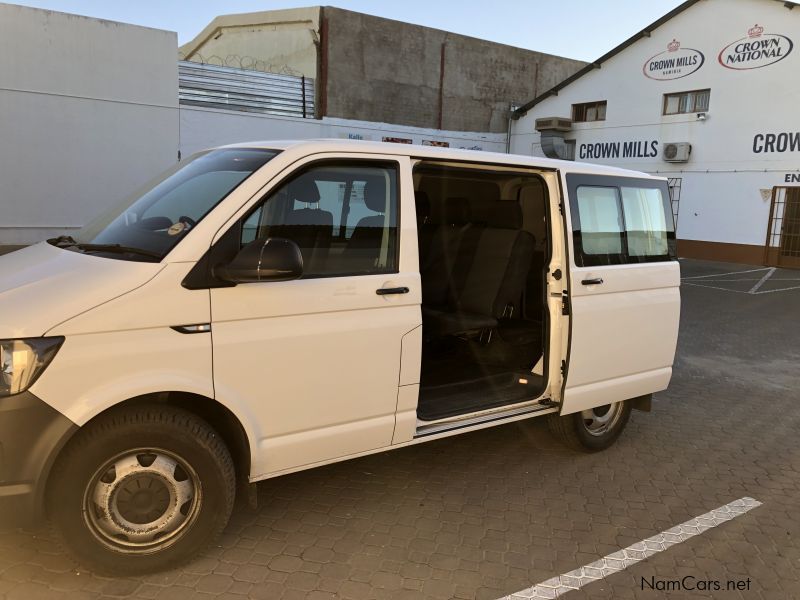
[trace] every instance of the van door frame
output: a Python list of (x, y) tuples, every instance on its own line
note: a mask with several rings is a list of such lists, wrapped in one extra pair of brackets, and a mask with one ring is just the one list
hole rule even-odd
[[(496, 421), (517, 420), (524, 414), (528, 417), (553, 412), (555, 404), (561, 399), (563, 381), (561, 370), (567, 348), (567, 328), (562, 326), (563, 320), (561, 316), (562, 303), (565, 296), (569, 270), (566, 232), (564, 228), (563, 197), (560, 170), (552, 167), (483, 162), (445, 158), (417, 157), (412, 155), (410, 165), (413, 183), (413, 174), (419, 164), (432, 164), (437, 166), (535, 175), (541, 178), (547, 190), (546, 216), (548, 236), (544, 270), (543, 300), (546, 310), (543, 339), (545, 339), (543, 376), (545, 384), (544, 390), (538, 397), (507, 405), (463, 414), (428, 422), (416, 419), (416, 402), (414, 408), (414, 428), (409, 427), (409, 419), (401, 419), (398, 410), (398, 426), (396, 430), (394, 444)], [(561, 223), (560, 232), (556, 229), (556, 223)], [(420, 388), (417, 384), (417, 402)], [(415, 214), (415, 231), (418, 226)], [(421, 327), (419, 331), (421, 345)], [(401, 427), (401, 421), (406, 423)]]
[[(398, 168), (398, 272), (364, 276), (391, 280), (416, 274), (416, 280), (411, 282), (409, 294), (401, 296), (412, 304), (416, 300), (416, 321), (409, 324), (408, 333), (421, 326), (421, 314), (419, 310), (420, 288), (413, 197), (413, 186), (410, 179), (409, 157), (405, 155), (343, 151), (326, 151), (306, 154), (269, 176), (254, 194), (236, 210), (229, 217), (218, 229), (211, 242), (212, 249), (243, 219), (273, 190), (277, 189), (301, 170), (309, 166), (330, 161), (344, 161), (349, 160), (382, 163), (396, 163)], [(376, 452), (390, 448), (396, 426), (396, 407), (385, 420), (391, 419), (391, 427), (379, 420), (375, 421), (386, 441), (382, 445), (371, 448), (354, 448), (342, 454), (331, 445), (335, 442), (334, 435), (327, 443), (334, 451), (312, 459), (296, 462), (296, 450), (274, 447), (274, 439), (264, 433), (264, 422), (255, 415), (254, 399), (245, 397), (233, 390), (227, 390), (217, 381), (215, 372), (215, 393), (218, 400), (233, 410), (237, 414), (246, 415), (251, 427), (248, 433), (251, 457), (250, 481), (256, 481), (299, 470), (313, 465), (339, 461), (352, 455)], [(325, 433), (325, 428), (300, 433), (313, 441), (313, 433)], [(398, 356), (396, 386), (401, 373), (402, 356)], [(354, 291), (343, 285), (341, 293), (345, 295)], [(413, 374), (413, 364), (407, 366), (405, 372)], [(349, 434), (345, 433), (339, 439), (347, 439)], [(310, 278), (304, 281), (312, 282), (320, 279)], [(345, 276), (321, 279), (334, 280)], [(334, 430), (338, 425), (328, 428), (335, 434)], [(318, 439), (314, 446), (321, 447)]]

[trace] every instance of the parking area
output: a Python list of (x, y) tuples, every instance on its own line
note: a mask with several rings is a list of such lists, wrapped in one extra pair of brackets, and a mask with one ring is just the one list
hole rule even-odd
[(563, 596), (569, 598), (786, 598), (800, 596), (800, 376), (800, 271), (682, 260), (683, 306), (678, 355), (671, 387), (654, 400), (652, 413), (634, 412), (626, 432), (612, 449), (593, 455), (578, 454), (563, 447), (550, 436), (543, 420), (498, 427), (291, 475), (259, 484), (259, 510), (238, 509), (218, 545), (181, 569), (132, 579), (108, 579), (83, 572), (56, 547), (46, 530), (0, 532), (0, 596), (14, 599), (123, 597), (168, 599), (192, 597), (290, 599), (434, 598), (497, 599), (530, 588), (745, 497), (760, 502), (749, 511)]

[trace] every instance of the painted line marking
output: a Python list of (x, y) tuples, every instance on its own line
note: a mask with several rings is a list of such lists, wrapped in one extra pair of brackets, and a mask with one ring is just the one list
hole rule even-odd
[(749, 292), (738, 290), (734, 290), (727, 288), (702, 284), (695, 283), (691, 282), (682, 282), (682, 285), (686, 285), (695, 287), (699, 287), (718, 290), (723, 291), (735, 293), (747, 294)]
[(545, 599), (552, 599), (619, 572), (652, 556), (721, 524), (731, 520), (763, 504), (749, 497), (743, 497), (674, 527), (607, 556), (599, 560), (526, 589), (507, 596), (502, 600)]
[(746, 270), (723, 273), (717, 273), (702, 275), (683, 277), (684, 280), (689, 279), (701, 279), (713, 277), (723, 277), (729, 275), (736, 275), (740, 274), (749, 273), (761, 272), (770, 269), (768, 268), (760, 268), (756, 269)]
[[(682, 285), (701, 287), (734, 293), (757, 295), (796, 290), (800, 289), (800, 285), (761, 291), (762, 286), (768, 282), (798, 282), (800, 278), (786, 277), (772, 277), (779, 269), (775, 267), (767, 267), (758, 269), (684, 277), (680, 279)], [(732, 289), (718, 285), (708, 285), (712, 284), (719, 284), (749, 282), (756, 282), (748, 291)], [(725, 278), (729, 276), (751, 273), (765, 273), (760, 279), (750, 278)]]
[[(734, 293), (753, 295), (761, 295), (796, 290), (800, 289), (800, 286), (796, 286), (760, 291), (750, 291), (738, 290), (717, 286), (709, 285), (687, 281), (683, 281), (681, 285), (712, 289)], [(780, 279), (774, 279), (771, 281), (785, 281)], [(787, 281), (799, 281), (793, 279), (791, 280), (784, 280)]]
[(771, 268), (749, 291), (748, 293), (752, 294), (756, 293), (763, 284), (774, 274), (776, 270), (775, 268)]
[[(692, 281), (686, 281), (685, 283), (689, 284), (698, 285), (703, 285), (707, 283), (716, 283), (739, 282), (757, 282), (761, 280), (753, 278), (746, 279), (742, 278), (740, 279), (724, 279), (714, 280), (708, 279), (704, 280), (700, 283)], [(779, 281), (783, 281), (800, 282), (800, 278), (779, 278), (773, 277), (768, 280), (774, 282)]]
[(772, 293), (787, 291), (800, 289), (800, 286), (793, 286), (795, 287), (782, 288), (770, 290), (763, 291), (753, 292), (753, 295), (769, 294)]

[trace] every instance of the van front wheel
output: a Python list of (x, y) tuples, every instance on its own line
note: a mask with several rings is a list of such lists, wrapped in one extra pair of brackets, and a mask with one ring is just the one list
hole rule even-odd
[(565, 416), (560, 416), (556, 414), (550, 415), (548, 420), (551, 432), (559, 439), (572, 448), (586, 452), (596, 452), (610, 447), (622, 433), (629, 419), (631, 411), (631, 404), (627, 400), (607, 405), (596, 407)]
[(235, 493), (235, 475), (233, 461), (223, 441), (206, 422), (189, 412), (172, 407), (153, 405), (114, 410), (79, 431), (59, 458), (48, 491), (49, 516), (58, 536), (79, 561), (96, 572), (117, 575), (131, 575), (170, 568), (184, 561), (210, 543), (224, 528), (231, 514)]

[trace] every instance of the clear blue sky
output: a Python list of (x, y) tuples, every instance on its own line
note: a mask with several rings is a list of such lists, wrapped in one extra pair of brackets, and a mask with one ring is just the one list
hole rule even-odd
[[(361, 12), (441, 29), (507, 44), (588, 61), (598, 57), (680, 4), (681, 0), (358, 0), (330, 0), (330, 5)], [(314, 1), (278, 0), (102, 0), (11, 0), (12, 3), (177, 31), (180, 45), (190, 40), (217, 15), (315, 5)]]

